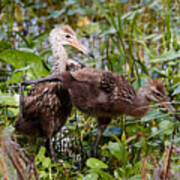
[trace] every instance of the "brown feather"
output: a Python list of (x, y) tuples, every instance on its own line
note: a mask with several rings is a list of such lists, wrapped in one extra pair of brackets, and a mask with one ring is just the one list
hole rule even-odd
[(112, 72), (103, 71), (103, 70), (85, 68), (74, 72), (66, 72), (62, 73), (54, 78), (56, 79), (59, 77), (63, 85), (63, 87), (69, 91), (73, 104), (81, 111), (97, 117), (99, 125), (99, 129), (96, 141), (93, 149), (95, 156), (98, 143), (103, 132), (105, 128), (113, 117), (123, 114), (130, 115), (136, 117), (141, 117), (145, 115), (149, 109), (150, 101), (153, 100), (161, 102), (162, 99), (166, 99), (167, 95), (167, 92), (161, 81), (155, 80), (150, 79), (146, 84), (139, 89), (137, 93), (135, 91), (133, 87), (124, 77)]

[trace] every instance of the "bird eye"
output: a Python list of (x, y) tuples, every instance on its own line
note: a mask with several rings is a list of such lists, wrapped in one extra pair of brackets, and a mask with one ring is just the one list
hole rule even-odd
[(67, 34), (65, 37), (68, 38), (72, 37), (71, 36)]
[(157, 96), (161, 96), (161, 93), (157, 92), (155, 92), (153, 93)]

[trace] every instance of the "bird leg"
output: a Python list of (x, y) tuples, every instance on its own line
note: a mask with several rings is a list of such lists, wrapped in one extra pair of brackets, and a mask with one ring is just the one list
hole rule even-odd
[[(24, 86), (21, 82), (20, 85), (20, 94), (19, 105), (20, 115), (20, 119), (23, 119), (24, 109)], [(26, 81), (25, 77), (26, 76), (22, 75), (23, 81)]]
[(35, 84), (48, 81), (61, 81), (61, 80), (60, 76), (54, 75), (50, 75), (44, 78), (40, 78), (36, 80), (27, 81), (29, 80), (27, 80), (22, 82), (21, 84), (25, 86), (33, 84)]
[(58, 162), (58, 159), (54, 150), (53, 145), (52, 138), (48, 138), (46, 143), (47, 147), (47, 148), (50, 152), (50, 155), (53, 161)]
[(109, 118), (98, 118), (98, 130), (96, 139), (94, 144), (93, 145), (92, 155), (95, 157), (97, 157), (97, 148), (102, 135), (104, 131), (110, 122), (112, 120)]

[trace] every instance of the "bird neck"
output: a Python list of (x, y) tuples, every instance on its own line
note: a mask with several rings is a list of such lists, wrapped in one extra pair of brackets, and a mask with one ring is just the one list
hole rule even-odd
[(57, 74), (65, 71), (66, 69), (66, 65), (68, 57), (68, 56), (65, 49), (62, 45), (53, 44), (52, 47), (53, 54), (54, 60), (54, 64), (52, 73), (55, 74)]
[(145, 85), (140, 88), (139, 89), (135, 98), (132, 105), (133, 105), (133, 108), (131, 109), (132, 108), (128, 108), (132, 110), (132, 111), (129, 114), (135, 117), (141, 117), (143, 116), (148, 112), (149, 108), (150, 102), (147, 98), (146, 95), (147, 91), (146, 89), (146, 85)]

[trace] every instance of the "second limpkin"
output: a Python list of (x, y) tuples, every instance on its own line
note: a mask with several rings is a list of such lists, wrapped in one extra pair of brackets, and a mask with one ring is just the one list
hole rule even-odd
[(135, 117), (141, 117), (145, 115), (149, 109), (149, 106), (152, 101), (158, 102), (162, 104), (172, 113), (176, 112), (173, 107), (169, 101), (166, 89), (160, 80), (155, 80), (151, 79), (143, 86), (136, 92), (131, 84), (126, 80), (124, 76), (119, 75), (115, 73), (96, 69), (84, 68), (73, 72), (65, 72), (58, 75), (54, 75), (41, 79), (35, 81), (23, 82), (26, 84), (37, 83), (47, 81), (61, 81), (63, 88), (67, 89), (69, 92), (73, 103), (79, 110), (83, 112), (97, 117), (98, 123), (98, 128), (97, 137), (93, 147), (93, 153), (95, 157), (97, 154), (97, 147), (102, 134), (107, 126), (110, 122), (113, 117), (124, 114), (129, 115)]

